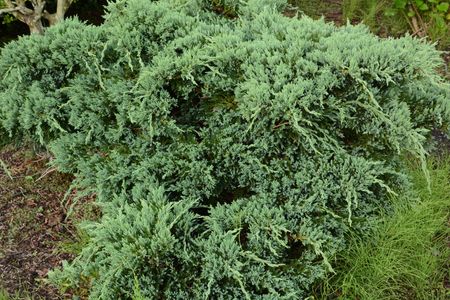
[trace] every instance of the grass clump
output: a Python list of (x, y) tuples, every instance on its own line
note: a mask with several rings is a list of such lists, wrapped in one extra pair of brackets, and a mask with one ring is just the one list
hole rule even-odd
[(344, 21), (348, 20), (352, 22), (361, 22), (368, 26), (375, 33), (382, 35), (389, 35), (398, 36), (403, 34), (409, 30), (407, 19), (398, 12), (392, 10), (392, 1), (388, 0), (344, 0), (342, 6), (342, 12)]
[(448, 225), (450, 204), (450, 159), (442, 161), (435, 160), (430, 164), (431, 192), (427, 189), (427, 183), (420, 170), (414, 166), (410, 173), (414, 186), (413, 191), (402, 196), (392, 198), (393, 207), (391, 211), (386, 213), (379, 225), (365, 237), (353, 236), (347, 249), (338, 260), (340, 266), (335, 276), (331, 278), (331, 283), (326, 289), (325, 295), (333, 294), (338, 295), (337, 299), (363, 299), (367, 300), (398, 299), (447, 299), (449, 291), (445, 289), (444, 284), (445, 279), (448, 274), (448, 261), (450, 250), (447, 244), (449, 231)]

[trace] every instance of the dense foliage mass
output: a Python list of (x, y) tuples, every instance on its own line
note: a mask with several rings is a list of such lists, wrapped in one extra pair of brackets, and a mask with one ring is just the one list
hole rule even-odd
[(91, 299), (131, 299), (136, 292), (149, 299), (300, 299), (308, 296), (312, 285), (333, 270), (331, 257), (346, 246), (345, 234), (351, 229), (364, 232), (389, 193), (407, 183), (401, 173), (400, 156), (407, 153), (422, 157), (428, 128), (444, 125), (450, 117), (449, 88), (433, 71), (442, 62), (434, 48), (410, 37), (383, 40), (371, 35), (365, 27), (349, 25), (341, 28), (307, 18), (289, 18), (282, 15), (284, 0), (176, 0), (164, 1), (120, 0), (109, 5), (105, 24), (99, 27), (88, 26), (75, 20), (68, 20), (49, 29), (45, 35), (22, 38), (2, 49), (0, 63), (0, 122), (4, 136), (32, 136), (50, 148), (55, 156), (54, 164), (64, 171), (76, 174), (75, 186), (86, 193), (94, 193), (103, 213), (100, 220), (85, 225), (90, 241), (76, 260), (51, 275), (54, 280), (66, 287), (89, 286)]

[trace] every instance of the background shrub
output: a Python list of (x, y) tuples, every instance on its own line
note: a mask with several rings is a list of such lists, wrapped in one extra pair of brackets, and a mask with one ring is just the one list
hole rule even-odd
[(1, 50), (0, 121), (4, 131), (13, 136), (28, 135), (47, 145), (55, 155), (54, 163), (60, 170), (76, 174), (75, 186), (87, 193), (95, 193), (102, 210), (102, 219), (84, 225), (91, 239), (77, 259), (51, 274), (52, 279), (64, 287), (91, 286), (91, 299), (131, 299), (136, 292), (147, 299), (300, 299), (308, 296), (312, 285), (334, 270), (329, 259), (346, 246), (346, 235), (351, 228), (362, 234), (368, 230), (381, 207), (389, 205), (386, 195), (405, 186), (400, 157), (407, 152), (424, 160), (427, 132), (433, 126), (446, 126), (450, 115), (449, 86), (433, 72), (441, 63), (438, 52), (432, 46), (409, 37), (381, 40), (362, 26), (339, 27), (306, 18), (293, 19), (282, 16), (283, 1), (218, 1), (196, 0), (147, 1), (129, 0), (110, 4), (104, 25), (95, 28), (70, 19), (49, 29), (45, 35), (22, 38)]

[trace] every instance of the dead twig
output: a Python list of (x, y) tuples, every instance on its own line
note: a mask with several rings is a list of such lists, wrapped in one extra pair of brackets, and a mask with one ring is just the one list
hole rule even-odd
[(412, 17), (410, 25), (412, 25), (413, 35), (417, 35), (420, 37), (424, 37), (426, 34), (427, 30), (427, 26), (424, 22), (420, 14), (417, 9), (413, 4), (412, 6), (411, 6), (414, 11), (415, 15), (416, 16)]
[(283, 122), (285, 123), (281, 123), (274, 126), (273, 129), (276, 129), (284, 125), (288, 125), (291, 123), (287, 122)]
[(45, 154), (38, 154), (37, 157), (40, 157), (36, 160), (31, 161), (34, 163), (35, 163), (39, 162), (43, 160), (47, 160), (51, 161), (52, 159), (52, 155), (47, 152), (43, 153)]
[(36, 181), (36, 182), (42, 179), (46, 176), (53, 172), (57, 171), (57, 168), (48, 168)]

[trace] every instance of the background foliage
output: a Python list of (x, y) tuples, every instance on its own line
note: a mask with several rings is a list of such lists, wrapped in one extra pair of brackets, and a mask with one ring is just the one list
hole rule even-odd
[(447, 49), (450, 45), (450, 12), (449, 1), (441, 0), (384, 0), (380, 1), (374, 0), (343, 0), (343, 17), (352, 21), (361, 21), (368, 25), (374, 32), (385, 35), (402, 35), (407, 32), (420, 37), (426, 37), (430, 40), (436, 42), (441, 49)]

